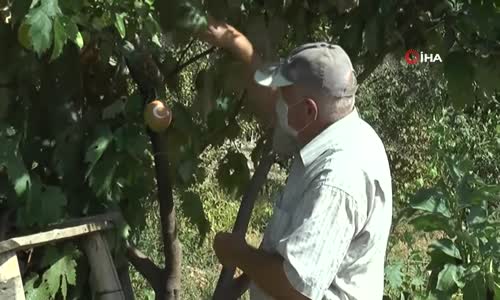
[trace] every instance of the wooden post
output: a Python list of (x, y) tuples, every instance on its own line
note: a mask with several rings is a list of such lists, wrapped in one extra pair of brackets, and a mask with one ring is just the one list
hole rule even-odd
[(0, 254), (0, 299), (25, 300), (25, 296), (23, 286), (22, 278), (21, 276), (16, 253), (13, 251)]
[(120, 282), (113, 260), (106, 242), (100, 233), (91, 234), (83, 240), (83, 247), (88, 259), (90, 267), (90, 284), (96, 299), (103, 300), (126, 300)]

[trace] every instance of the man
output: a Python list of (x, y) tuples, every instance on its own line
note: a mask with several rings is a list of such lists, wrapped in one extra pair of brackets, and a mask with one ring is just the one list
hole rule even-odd
[(390, 169), (383, 144), (372, 128), (360, 118), (355, 107), (356, 80), (349, 57), (340, 46), (323, 43), (312, 43), (300, 46), (291, 52), (288, 58), (277, 64), (264, 67), (247, 38), (230, 25), (210, 20), (209, 29), (201, 35), (203, 40), (229, 51), (247, 64), (251, 105), (262, 121), (276, 128), (277, 145), (285, 133), (292, 146), (279, 149), (286, 154), (293, 152), (294, 158), (286, 185), (275, 205), (273, 215), (266, 229), (261, 247), (256, 249), (231, 233), (218, 233), (214, 242), (215, 252), (222, 265), (239, 267), (245, 273), (234, 282), (234, 292), (240, 296), (249, 285), (251, 300), (279, 299), (346, 300), (382, 299), (383, 291), (385, 254), (392, 216), (392, 195)]

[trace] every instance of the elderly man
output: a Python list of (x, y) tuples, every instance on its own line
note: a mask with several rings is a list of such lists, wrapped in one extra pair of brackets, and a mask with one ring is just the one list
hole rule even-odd
[(261, 246), (258, 250), (230, 233), (218, 233), (214, 242), (215, 252), (222, 265), (239, 267), (244, 274), (234, 281), (234, 292), (240, 295), (249, 287), (251, 300), (278, 299), (346, 300), (383, 299), (384, 263), (392, 216), (392, 194), (390, 169), (383, 144), (373, 129), (361, 119), (355, 107), (356, 80), (349, 57), (340, 46), (323, 43), (312, 43), (303, 45), (290, 52), (289, 57), (274, 65), (263, 66), (248, 39), (230, 25), (211, 20), (207, 31), (201, 34), (203, 40), (227, 50), (247, 64), (251, 105), (261, 120), (276, 127), (275, 146), (280, 153), (295, 155), (286, 185), (274, 208), (274, 212), (265, 232)]

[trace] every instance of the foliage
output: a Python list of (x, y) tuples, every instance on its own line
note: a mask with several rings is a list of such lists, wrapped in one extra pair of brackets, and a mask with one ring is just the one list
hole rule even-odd
[(40, 279), (38, 274), (34, 273), (27, 281), (25, 284), (26, 298), (32, 300), (38, 300), (55, 299), (59, 292), (62, 295), (63, 299), (67, 299), (68, 291), (68, 285), (76, 285), (76, 262), (75, 258), (80, 254), (72, 245), (68, 245), (61, 251), (53, 247), (48, 247), (41, 261), (40, 266), (42, 269), (47, 268)]
[[(203, 45), (193, 40), (193, 32), (205, 28), (207, 13), (226, 19), (246, 33), (267, 61), (299, 44), (316, 38), (339, 43), (348, 51), (359, 72), (360, 81), (367, 77), (389, 52), (401, 59), (407, 48), (429, 49), (442, 55), (445, 63), (435, 71), (444, 74), (446, 90), (452, 101), (460, 107), (474, 104), (476, 98), (485, 101), (493, 99), (499, 78), (498, 39), (500, 24), (498, 1), (358, 1), (304, 1), (201, 1), (197, 0), (155, 1), (150, 0), (102, 1), (15, 0), (1, 2), (0, 34), (0, 206), (10, 223), (7, 236), (40, 230), (48, 225), (65, 219), (120, 209), (133, 228), (144, 226), (146, 202), (153, 200), (154, 184), (153, 154), (142, 119), (142, 100), (134, 83), (142, 79), (132, 78), (129, 63), (138, 61), (147, 68), (140, 78), (157, 86), (157, 96), (163, 98), (173, 108), (174, 120), (167, 133), (170, 176), (176, 190), (181, 192), (181, 211), (196, 225), (202, 236), (210, 230), (210, 222), (200, 197), (187, 191), (207, 175), (199, 157), (209, 148), (220, 149), (225, 142), (241, 138), (240, 122), (250, 119), (242, 107), (248, 100), (238, 79), (242, 66), (222, 51), (203, 51)], [(220, 184), (227, 191), (239, 194), (250, 176), (251, 155), (232, 149), (216, 168)], [(74, 281), (72, 275), (63, 275), (59, 285), (60, 272), (70, 273), (71, 263), (47, 274), (50, 287), (35, 290), (54, 292), (55, 287), (62, 292)], [(130, 56), (126, 41), (134, 44), (140, 51)], [(155, 76), (154, 66), (158, 66), (163, 76)]]
[(436, 188), (419, 191), (411, 202), (411, 207), (419, 212), (410, 222), (417, 230), (430, 231), (442, 231), (446, 233), (446, 237), (433, 241), (429, 247), (429, 254), (431, 258), (428, 268), (431, 272), (428, 290), (438, 298), (449, 298), (461, 288), (465, 299), (486, 299), (486, 294), (493, 294), (500, 281), (500, 237), (499, 233), (500, 219), (498, 204), (500, 197), (500, 185), (489, 185), (485, 183), (477, 176), (470, 173), (471, 161), (452, 158), (447, 161), (448, 173), (443, 175), (443, 180)]

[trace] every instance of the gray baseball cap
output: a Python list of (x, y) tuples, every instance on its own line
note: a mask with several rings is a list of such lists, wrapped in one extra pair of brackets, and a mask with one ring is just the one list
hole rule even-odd
[(357, 83), (352, 64), (348, 55), (340, 46), (320, 42), (305, 44), (294, 49), (286, 59), (282, 59), (279, 63), (268, 65), (256, 71), (254, 75), (255, 81), (260, 85), (272, 87), (282, 87), (296, 84), (304, 88), (313, 95), (330, 98), (346, 97), (353, 96), (357, 89)]

